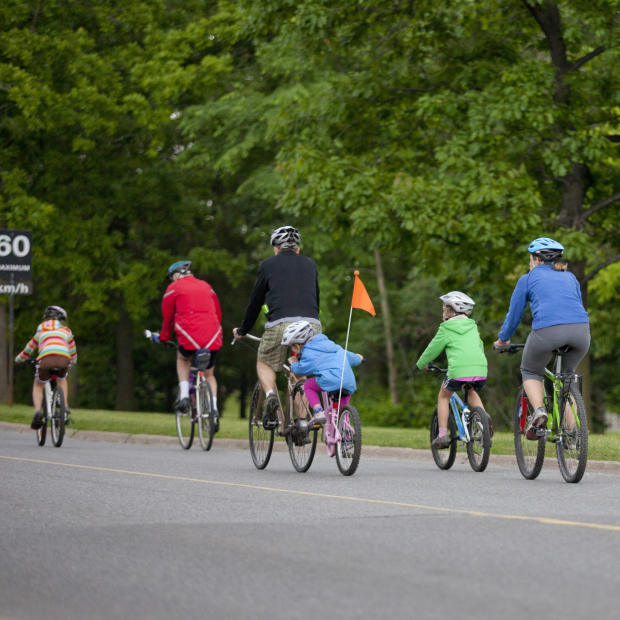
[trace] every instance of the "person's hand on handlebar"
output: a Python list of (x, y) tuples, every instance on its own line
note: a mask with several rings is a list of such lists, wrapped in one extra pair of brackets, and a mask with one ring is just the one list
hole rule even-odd
[(234, 328), (233, 328), (232, 332), (235, 340), (239, 340), (243, 338), (245, 336), (240, 334), (239, 335), (238, 328), (236, 327)]
[(505, 351), (509, 348), (511, 340), (504, 341), (499, 338), (493, 343), (493, 348), (501, 353), (505, 352)]
[(146, 338), (152, 341), (153, 343), (160, 344), (161, 340), (160, 339), (160, 334), (157, 332), (151, 332), (150, 330), (146, 329), (144, 332)]

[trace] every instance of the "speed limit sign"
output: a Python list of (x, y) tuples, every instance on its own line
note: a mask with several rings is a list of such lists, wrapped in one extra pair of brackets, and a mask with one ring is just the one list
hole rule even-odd
[(14, 230), (0, 230), (0, 294), (32, 294), (32, 236), (30, 231)]

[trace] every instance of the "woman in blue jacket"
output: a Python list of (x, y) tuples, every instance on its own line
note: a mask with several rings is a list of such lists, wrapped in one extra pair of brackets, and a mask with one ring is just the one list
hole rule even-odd
[[(320, 392), (339, 392), (342, 379), (342, 397), (340, 401), (341, 408), (348, 404), (350, 397), (356, 390), (356, 383), (352, 368), (363, 362), (363, 356), (343, 349), (323, 334), (316, 334), (311, 324), (306, 321), (296, 321), (287, 326), (283, 334), (281, 344), (292, 348), (291, 370), (294, 374), (309, 376), (304, 385), (304, 392), (313, 412), (313, 416), (309, 422), (313, 425), (326, 423), (326, 417), (321, 404)], [(329, 450), (333, 451), (334, 430), (328, 422), (325, 427), (326, 442)]]
[(528, 439), (537, 439), (535, 427), (546, 428), (547, 414), (543, 399), (543, 381), (544, 369), (550, 360), (554, 349), (567, 345), (571, 348), (563, 357), (563, 372), (574, 372), (578, 364), (588, 351), (590, 343), (590, 334), (588, 314), (583, 305), (579, 282), (561, 259), (565, 247), (553, 239), (542, 237), (531, 242), (528, 248), (530, 254), (529, 273), (519, 279), (512, 294), (509, 309), (495, 345), (498, 350), (507, 346), (522, 317), (526, 306), (529, 301), (532, 317), (532, 331), (527, 338), (520, 367), (524, 388), (534, 412), (527, 433)]

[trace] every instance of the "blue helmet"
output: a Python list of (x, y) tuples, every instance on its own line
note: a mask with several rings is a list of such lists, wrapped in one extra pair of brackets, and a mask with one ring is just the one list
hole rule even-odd
[(534, 240), (529, 244), (528, 249), (530, 253), (544, 261), (552, 261), (561, 257), (564, 250), (564, 248), (559, 242), (547, 237), (541, 237)]
[(186, 260), (182, 260), (174, 263), (168, 268), (167, 275), (168, 279), (172, 279), (173, 275), (176, 273), (183, 275), (187, 273), (191, 270), (191, 261)]

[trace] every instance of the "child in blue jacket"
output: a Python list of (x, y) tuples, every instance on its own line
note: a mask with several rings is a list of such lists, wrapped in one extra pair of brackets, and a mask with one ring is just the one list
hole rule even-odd
[[(304, 392), (313, 412), (313, 416), (310, 421), (311, 425), (326, 423), (326, 417), (321, 403), (320, 392), (338, 392), (342, 383), (342, 397), (340, 403), (341, 408), (348, 404), (350, 397), (356, 390), (356, 383), (352, 368), (363, 362), (363, 356), (343, 349), (323, 334), (315, 334), (313, 326), (308, 321), (296, 321), (287, 326), (283, 334), (281, 345), (292, 346), (291, 370), (294, 374), (309, 376), (304, 385)], [(325, 427), (326, 443), (333, 449), (334, 430), (328, 420)]]

